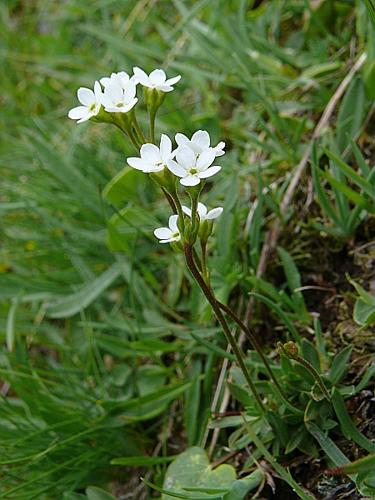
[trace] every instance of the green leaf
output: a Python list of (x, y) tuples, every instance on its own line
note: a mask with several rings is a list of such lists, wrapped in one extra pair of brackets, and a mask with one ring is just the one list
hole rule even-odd
[(349, 275), (346, 275), (346, 276), (348, 280), (356, 290), (363, 302), (364, 302), (369, 305), (375, 306), (375, 296), (374, 296), (368, 292), (360, 285), (355, 281), (351, 279)]
[(270, 299), (259, 293), (252, 292), (248, 295), (252, 296), (266, 304), (270, 309), (274, 311), (281, 321), (285, 324), (295, 341), (299, 343), (301, 342), (301, 337), (293, 324), (289, 319), (286, 313), (274, 302)]
[(252, 490), (258, 487), (262, 482), (264, 480), (265, 474), (261, 468), (257, 469), (249, 475), (241, 479), (234, 481), (231, 487), (229, 492), (224, 495), (223, 500), (241, 500), (245, 499), (247, 494)]
[(332, 392), (332, 396), (331, 400), (336, 414), (339, 420), (341, 427), (343, 433), (347, 439), (351, 439), (364, 449), (370, 452), (375, 452), (375, 444), (368, 439), (356, 428), (351, 419), (344, 404), (344, 400), (339, 391), (335, 387)]
[(309, 421), (305, 421), (305, 424), (308, 430), (312, 435), (316, 439), (323, 450), (330, 460), (337, 466), (342, 466), (348, 464), (349, 460), (344, 454), (328, 436), (313, 422)]
[(301, 311), (305, 311), (305, 304), (304, 299), (302, 293), (297, 289), (301, 288), (301, 281), (300, 274), (297, 267), (294, 262), (293, 258), (291, 256), (287, 251), (280, 247), (276, 248), (281, 259), (285, 274), (287, 279), (288, 285), (292, 295), (293, 300), (297, 305), (297, 309)]
[(159, 224), (156, 218), (146, 209), (136, 206), (138, 207), (126, 207), (114, 214), (107, 223), (108, 233), (107, 244), (111, 251), (115, 252), (124, 251), (131, 255), (134, 253), (134, 244), (138, 237), (143, 235), (150, 239), (153, 238), (153, 231)]
[(323, 187), (321, 180), (321, 169), (319, 168), (317, 146), (316, 141), (313, 146), (311, 158), (311, 169), (314, 188), (317, 197), (319, 202), (323, 209), (327, 217), (338, 226), (342, 230), (341, 224), (337, 213), (335, 209), (329, 199)]
[(365, 4), (369, 15), (369, 17), (374, 28), (375, 28), (375, 5), (374, 0), (365, 0)]
[[(212, 488), (225, 490), (229, 490), (236, 478), (236, 474), (233, 467), (225, 464), (213, 469), (210, 464), (206, 453), (202, 448), (196, 447), (192, 447), (179, 455), (169, 466), (166, 473), (163, 486), (164, 490), (170, 490), (181, 493), (185, 491), (192, 491), (192, 489), (202, 489), (206, 490)], [(174, 497), (164, 493), (161, 498), (164, 500), (169, 500)]]
[(359, 325), (364, 326), (372, 326), (375, 322), (375, 305), (369, 305), (360, 298), (356, 300), (353, 312), (353, 318), (355, 322)]
[(11, 352), (13, 351), (15, 343), (15, 317), (18, 306), (20, 301), (20, 297), (15, 297), (17, 298), (13, 299), (8, 313), (6, 325), (6, 342), (8, 351)]
[[(343, 182), (336, 179), (326, 171), (322, 171), (322, 175), (329, 181), (331, 185), (340, 191), (347, 199), (351, 201), (355, 204), (364, 209), (371, 211), (369, 204), (365, 197), (360, 194), (349, 187)], [(343, 216), (344, 218), (344, 213)]]
[(124, 418), (126, 422), (134, 422), (146, 420), (152, 418), (165, 410), (167, 405), (172, 401), (183, 394), (189, 387), (191, 383), (190, 381), (185, 383), (173, 384), (166, 386), (159, 390), (141, 397), (124, 400), (106, 400), (101, 403), (101, 406), (109, 412), (115, 415), (120, 415)]
[(346, 346), (340, 353), (334, 357), (331, 367), (329, 375), (329, 379), (333, 385), (337, 385), (342, 379), (347, 371), (348, 367), (348, 362), (350, 358), (353, 348), (352, 346)]
[(375, 374), (375, 362), (372, 362), (368, 367), (366, 370), (357, 386), (355, 388), (355, 393), (357, 393), (364, 389)]
[(247, 388), (242, 387), (239, 385), (232, 382), (227, 382), (227, 385), (233, 397), (238, 401), (244, 406), (250, 406), (254, 403), (252, 397)]
[(94, 486), (90, 486), (86, 488), (85, 492), (88, 499), (89, 500), (116, 500), (114, 496), (102, 489), (98, 487)]
[(375, 190), (371, 183), (366, 180), (363, 176), (359, 174), (351, 167), (347, 164), (339, 157), (330, 151), (326, 148), (323, 148), (328, 157), (339, 167), (346, 176), (350, 179), (359, 187), (369, 196), (373, 199), (375, 195)]
[(113, 177), (105, 187), (103, 193), (104, 198), (110, 203), (116, 206), (120, 206), (129, 201), (139, 202), (139, 195), (138, 191), (140, 186), (144, 183), (144, 174), (141, 172), (129, 167), (126, 167), (118, 173), (115, 177)]
[(347, 474), (357, 473), (372, 472), (375, 470), (375, 454), (370, 454), (355, 461), (341, 467), (336, 472), (341, 472)]
[(301, 343), (301, 349), (302, 355), (319, 373), (321, 368), (320, 365), (320, 360), (319, 355), (314, 345), (308, 340), (304, 338)]
[(346, 92), (339, 109), (337, 120), (336, 138), (339, 151), (342, 152), (350, 142), (351, 138), (355, 137), (361, 126), (364, 118), (366, 101), (364, 85), (360, 74), (353, 79)]
[(188, 441), (188, 445), (191, 446), (195, 445), (197, 440), (200, 420), (199, 416), (201, 392), (201, 383), (200, 376), (202, 368), (201, 359), (195, 359), (188, 378), (191, 380), (191, 385), (186, 393), (185, 406), (185, 425)]
[(121, 267), (117, 264), (113, 264), (110, 268), (103, 272), (100, 276), (89, 282), (81, 286), (79, 290), (71, 294), (56, 299), (46, 304), (46, 315), (52, 318), (63, 318), (70, 317), (89, 306), (94, 301), (116, 280), (121, 273)]
[(245, 420), (245, 425), (248, 433), (250, 437), (256, 446), (264, 456), (264, 457), (270, 464), (280, 476), (297, 494), (302, 500), (314, 500), (314, 496), (313, 496), (307, 491), (300, 487), (296, 481), (294, 480), (289, 471), (279, 464), (275, 458), (267, 449), (252, 428), (250, 423)]
[(208, 341), (194, 332), (191, 332), (191, 336), (193, 337), (195, 341), (206, 348), (210, 351), (218, 355), (224, 359), (227, 359), (233, 362), (236, 360), (235, 356), (232, 354), (219, 347), (213, 343)]
[(139, 456), (121, 457), (113, 459), (109, 462), (113, 465), (118, 465), (140, 467), (151, 467), (157, 465), (168, 463), (174, 460), (177, 456), (178, 455), (174, 456), (161, 457), (155, 456)]

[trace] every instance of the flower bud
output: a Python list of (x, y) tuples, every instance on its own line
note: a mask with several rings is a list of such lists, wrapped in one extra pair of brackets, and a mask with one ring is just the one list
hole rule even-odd
[(203, 243), (206, 243), (213, 230), (213, 221), (211, 220), (205, 220), (200, 222), (199, 230), (198, 234)]
[(288, 342), (283, 344), (279, 343), (279, 348), (280, 346), (282, 351), (288, 358), (292, 359), (296, 359), (299, 355), (299, 351), (298, 347), (294, 342), (290, 341)]

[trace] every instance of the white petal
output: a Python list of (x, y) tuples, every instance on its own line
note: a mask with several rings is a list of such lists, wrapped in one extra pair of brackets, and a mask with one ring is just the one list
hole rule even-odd
[(97, 81), (95, 81), (94, 88), (94, 93), (96, 102), (100, 102), (101, 97), (102, 93), (102, 90), (99, 82)]
[(150, 164), (143, 160), (143, 159), (135, 157), (131, 157), (126, 159), (129, 166), (138, 170), (145, 171), (149, 169), (150, 165)]
[(206, 150), (203, 151), (199, 156), (197, 162), (197, 168), (200, 172), (206, 169), (212, 164), (215, 158), (215, 153), (211, 147), (210, 149)]
[(88, 106), (93, 103), (95, 102), (95, 96), (94, 92), (90, 89), (82, 87), (78, 89), (77, 94), (78, 99), (83, 105)]
[(186, 170), (174, 160), (168, 160), (167, 162), (167, 166), (170, 171), (175, 175), (179, 177), (185, 177), (186, 175)]
[(164, 71), (160, 69), (156, 69), (150, 73), (149, 78), (150, 82), (154, 85), (162, 85), (165, 83), (166, 79), (166, 75)]
[(177, 225), (178, 215), (176, 214), (169, 216), (169, 222), (168, 224), (171, 231), (175, 232), (179, 232), (178, 226)]
[(124, 113), (129, 111), (135, 106), (138, 101), (138, 98), (135, 98), (127, 104), (121, 108), (119, 108), (119, 111)]
[(172, 143), (170, 139), (167, 135), (163, 134), (161, 135), (160, 148), (160, 154), (161, 158), (165, 163), (170, 157), (171, 159), (172, 147)]
[(226, 142), (222, 141), (218, 143), (218, 145), (213, 148), (215, 152), (216, 157), (221, 156), (225, 154), (224, 147), (225, 149), (225, 143)]
[(210, 177), (214, 175), (221, 170), (221, 167), (219, 166), (213, 166), (203, 171), (198, 173), (199, 177), (202, 179)]
[(83, 106), (77, 106), (79, 107), (72, 108), (68, 113), (68, 117), (72, 119), (78, 119), (82, 118), (88, 114), (88, 110), (87, 107)]
[(198, 145), (201, 149), (201, 151), (205, 151), (204, 150), (209, 148), (210, 146), (210, 137), (207, 131), (199, 130), (193, 134), (193, 135), (191, 139), (192, 142)]
[(194, 186), (199, 184), (200, 183), (200, 179), (198, 176), (194, 175), (189, 175), (185, 177), (181, 179), (180, 178), (180, 183), (185, 186)]
[(150, 86), (150, 81), (148, 76), (143, 70), (138, 67), (134, 67), (133, 69), (134, 75), (135, 76), (137, 81), (140, 83), (145, 86)]
[(131, 84), (137, 85), (139, 82), (136, 76), (134, 75), (133, 74), (130, 78), (128, 83), (133, 83)]
[(198, 203), (197, 210), (199, 215), (201, 219), (204, 219), (207, 213), (207, 208), (203, 203), (199, 202)]
[(125, 102), (129, 102), (133, 100), (136, 94), (136, 86), (133, 84), (129, 84), (126, 88), (123, 93), (123, 99)]
[(140, 151), (141, 158), (147, 162), (153, 164), (159, 161), (160, 161), (160, 153), (159, 149), (156, 145), (149, 143), (145, 143), (147, 144), (142, 145)]
[(191, 213), (191, 209), (183, 205), (182, 206), (182, 210), (184, 213), (190, 217), (191, 217), (192, 211)]
[(172, 86), (178, 82), (181, 78), (181, 75), (178, 75), (178, 76), (170, 78), (171, 79), (168, 79), (164, 82), (166, 86), (167, 85)]
[(209, 211), (206, 216), (206, 219), (211, 220), (215, 219), (221, 215), (223, 211), (223, 209), (222, 207), (218, 207)]
[(123, 90), (120, 85), (111, 81), (109, 85), (108, 84), (103, 93), (107, 96), (115, 103), (121, 101), (123, 98), (123, 94), (124, 94)]
[(176, 159), (179, 164), (185, 169), (189, 169), (195, 166), (196, 164), (196, 160), (194, 152), (189, 147), (183, 146), (177, 149), (176, 155)]
[(106, 108), (109, 108), (114, 106), (114, 104), (112, 100), (106, 92), (106, 88), (108, 87), (105, 87), (104, 93), (101, 94), (100, 99), (101, 104)]
[(188, 137), (181, 133), (177, 133), (175, 136), (175, 140), (178, 146), (188, 145), (190, 142), (190, 140), (188, 138)]
[(158, 228), (154, 230), (154, 234), (157, 238), (162, 239), (166, 239), (172, 237), (173, 233), (172, 233), (171, 229), (170, 229), (166, 227), (161, 227), (163, 228)]
[(111, 82), (111, 79), (108, 77), (104, 77), (100, 79), (100, 83), (105, 87)]
[(177, 236), (175, 236), (168, 239), (158, 241), (160, 242), (159, 243), (165, 244), (164, 243), (176, 242), (180, 240), (181, 238), (181, 236), (179, 235)]
[(124, 89), (128, 83), (129, 83), (130, 79), (129, 75), (126, 72), (122, 71), (118, 73), (117, 72), (117, 77), (120, 84)]
[(165, 92), (170, 92), (174, 90), (175, 89), (171, 86), (163, 85), (157, 85), (155, 88), (160, 91)]
[(86, 116), (84, 116), (77, 121), (77, 124), (82, 123), (89, 120), (93, 115), (94, 117), (94, 113), (87, 111), (87, 112)]

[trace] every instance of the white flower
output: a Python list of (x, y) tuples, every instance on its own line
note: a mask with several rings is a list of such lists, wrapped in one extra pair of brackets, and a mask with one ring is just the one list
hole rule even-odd
[(186, 146), (183, 146), (176, 149), (176, 161), (171, 159), (167, 163), (168, 168), (172, 173), (181, 178), (180, 183), (185, 186), (194, 186), (199, 184), (201, 180), (212, 176), (221, 170), (221, 166), (211, 166), (215, 158), (215, 151), (211, 148), (202, 152), (200, 155), (196, 156), (192, 149)]
[(176, 242), (181, 239), (181, 235), (177, 225), (178, 215), (173, 215), (169, 217), (169, 227), (164, 227), (158, 228), (154, 230), (154, 234), (160, 241), (158, 242), (163, 243)]
[[(198, 201), (197, 210), (201, 222), (202, 222), (206, 220), (212, 220), (217, 218), (221, 215), (223, 211), (223, 207), (218, 207), (210, 210), (209, 212), (207, 208), (203, 203), (199, 202)], [(191, 209), (185, 206), (181, 206), (184, 213), (191, 217), (192, 213)]]
[(136, 86), (134, 82), (128, 84), (125, 91), (118, 82), (114, 81), (110, 81), (105, 87), (104, 92), (101, 97), (101, 101), (104, 107), (107, 112), (121, 113), (125, 113), (131, 110), (137, 102), (139, 100), (135, 97), (136, 93)]
[[(195, 153), (195, 154), (199, 154), (206, 150), (211, 148), (210, 146), (210, 137), (208, 132), (203, 130), (197, 130), (192, 136), (190, 140), (183, 134), (177, 133), (175, 137), (176, 142), (179, 147), (186, 146), (191, 148)], [(215, 152), (215, 157), (221, 156), (225, 154), (224, 148), (226, 143), (222, 141), (212, 148)]]
[(158, 90), (164, 92), (169, 92), (174, 90), (173, 85), (177, 83), (181, 79), (180, 75), (169, 79), (168, 80), (164, 71), (160, 69), (156, 69), (148, 75), (141, 69), (137, 67), (133, 68), (135, 79), (144, 86), (149, 88)]
[(174, 157), (174, 153), (172, 151), (172, 143), (169, 137), (163, 134), (161, 135), (160, 148), (153, 144), (149, 143), (142, 145), (140, 152), (140, 158), (136, 157), (131, 157), (127, 159), (127, 163), (132, 167), (136, 169), (141, 170), (146, 173), (158, 172), (163, 170), (167, 166), (167, 162)]
[(107, 87), (109, 84), (114, 83), (118, 85), (124, 90), (126, 90), (127, 86), (130, 84), (135, 84), (136, 86), (136, 81), (134, 75), (131, 78), (126, 72), (122, 71), (117, 73), (112, 73), (110, 77), (104, 77), (100, 79), (100, 83), (104, 86), (102, 87)]
[(82, 105), (74, 108), (69, 111), (68, 117), (72, 119), (78, 120), (77, 123), (81, 123), (88, 120), (99, 113), (101, 106), (101, 101), (102, 91), (100, 85), (97, 80), (94, 85), (94, 92), (90, 89), (82, 87), (78, 89), (77, 94), (78, 99)]

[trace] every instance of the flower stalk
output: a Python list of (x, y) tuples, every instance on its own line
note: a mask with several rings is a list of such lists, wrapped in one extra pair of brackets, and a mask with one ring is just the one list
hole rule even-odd
[(189, 244), (185, 244), (184, 249), (185, 259), (188, 267), (197, 283), (206, 297), (212, 308), (224, 332), (226, 338), (231, 347), (240, 368), (261, 412), (264, 413), (265, 408), (250, 375), (245, 363), (244, 355), (233, 336), (227, 323), (223, 315), (216, 299), (213, 293), (204, 280), (201, 275), (195, 264), (193, 255), (192, 246)]
[(299, 351), (298, 346), (293, 342), (291, 341), (284, 344), (280, 342), (278, 344), (279, 349), (284, 355), (290, 359), (292, 359), (303, 366), (311, 375), (314, 379), (325, 397), (328, 401), (332, 400), (330, 394), (322, 378), (318, 372), (306, 359), (299, 355)]

